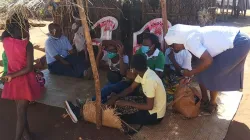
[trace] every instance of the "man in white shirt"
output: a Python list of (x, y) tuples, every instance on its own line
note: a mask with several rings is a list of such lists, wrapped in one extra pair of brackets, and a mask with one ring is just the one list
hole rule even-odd
[[(168, 45), (173, 45), (173, 50), (178, 51), (185, 49), (189, 51), (195, 56), (200, 59), (201, 63), (191, 70), (185, 70), (183, 73), (184, 76), (190, 76), (197, 75), (203, 97), (202, 99), (204, 103), (208, 102), (206, 110), (211, 113), (215, 111), (217, 106), (216, 99), (218, 91), (233, 91), (242, 89), (243, 85), (244, 63), (249, 51), (250, 47), (250, 41), (248, 36), (241, 33), (239, 29), (234, 27), (218, 26), (209, 26), (203, 27), (187, 25), (178, 24), (169, 28), (168, 32), (165, 37), (165, 40)], [(208, 101), (207, 90), (209, 90), (211, 99), (209, 103)]]

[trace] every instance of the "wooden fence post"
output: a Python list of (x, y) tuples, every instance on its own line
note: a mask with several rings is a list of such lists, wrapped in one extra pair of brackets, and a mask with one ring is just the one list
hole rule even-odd
[(78, 8), (80, 14), (80, 18), (83, 26), (85, 38), (86, 40), (87, 48), (89, 55), (91, 65), (93, 73), (95, 83), (96, 99), (96, 123), (97, 129), (101, 129), (100, 128), (102, 124), (102, 115), (101, 102), (100, 89), (100, 85), (99, 74), (97, 69), (95, 57), (92, 45), (92, 41), (91, 38), (87, 21), (87, 19), (85, 11), (83, 7), (83, 3), (82, 0), (77, 0)]
[[(166, 1), (166, 0), (162, 0), (160, 1), (161, 3), (162, 16), (163, 24), (163, 33), (164, 33), (163, 37), (164, 39), (165, 34), (166, 35), (168, 28), (167, 12)], [(164, 53), (167, 47), (167, 45), (164, 40), (163, 38), (163, 40), (164, 42), (163, 41), (164, 45), (164, 49), (163, 47), (164, 51), (163, 49)]]

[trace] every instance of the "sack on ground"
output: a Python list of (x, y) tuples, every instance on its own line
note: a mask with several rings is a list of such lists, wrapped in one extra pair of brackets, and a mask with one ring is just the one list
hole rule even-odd
[(174, 100), (173, 109), (183, 115), (188, 118), (193, 118), (198, 116), (200, 112), (201, 96), (201, 95), (197, 90), (196, 88), (189, 86), (185, 84), (180, 84), (177, 89), (177, 90), (174, 95)]

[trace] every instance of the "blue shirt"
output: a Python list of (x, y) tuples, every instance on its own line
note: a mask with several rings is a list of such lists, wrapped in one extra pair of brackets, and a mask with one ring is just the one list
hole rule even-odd
[(68, 56), (68, 51), (73, 49), (72, 46), (67, 38), (68, 37), (62, 36), (58, 39), (51, 36), (48, 36), (50, 37), (46, 40), (45, 47), (46, 58), (47, 64), (50, 64), (56, 61), (55, 56), (59, 55), (64, 58)]

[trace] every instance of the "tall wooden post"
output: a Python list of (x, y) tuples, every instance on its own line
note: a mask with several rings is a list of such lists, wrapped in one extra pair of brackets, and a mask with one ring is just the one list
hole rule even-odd
[[(168, 28), (167, 11), (166, 2), (166, 0), (162, 0), (160, 1), (161, 3), (162, 14), (163, 26), (163, 30), (164, 34), (163, 37), (166, 35)], [(167, 45), (164, 40), (164, 49), (163, 47), (164, 51), (163, 49), (164, 53), (167, 47)]]
[(229, 1), (231, 0), (227, 0), (227, 11), (226, 20), (228, 20), (229, 8)]
[(96, 99), (96, 121), (97, 129), (101, 129), (100, 128), (102, 124), (102, 116), (101, 103), (100, 88), (100, 84), (99, 75), (96, 64), (95, 57), (92, 45), (92, 41), (91, 38), (87, 21), (87, 19), (85, 11), (83, 7), (83, 3), (82, 0), (77, 0), (78, 8), (84, 31), (85, 38), (86, 40), (87, 48), (89, 55), (91, 65), (93, 73), (95, 83)]
[(224, 1), (226, 0), (222, 0), (221, 2), (222, 10), (222, 14), (223, 22), (225, 20), (224, 7)]

